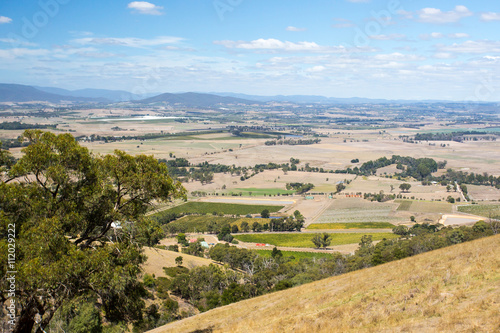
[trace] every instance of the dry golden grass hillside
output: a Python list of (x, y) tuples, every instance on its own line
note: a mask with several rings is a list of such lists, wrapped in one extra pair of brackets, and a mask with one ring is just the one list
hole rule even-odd
[(150, 331), (150, 333), (184, 332), (288, 332), (500, 332), (500, 235), (490, 237), (442, 249), (367, 269), (323, 280), (218, 308)]

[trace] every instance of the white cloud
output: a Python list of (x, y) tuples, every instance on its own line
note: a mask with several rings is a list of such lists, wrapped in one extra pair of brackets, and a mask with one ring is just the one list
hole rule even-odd
[(500, 21), (500, 13), (490, 12), (485, 12), (487, 13), (482, 13), (480, 17), (482, 21)]
[(280, 41), (282, 40), (272, 39), (259, 39), (251, 41), (236, 41), (228, 40), (214, 41), (214, 44), (223, 46), (229, 49), (236, 49), (253, 51), (266, 53), (289, 52), (325, 53), (333, 53), (342, 54), (352, 52), (373, 52), (375, 49), (368, 47), (348, 47), (340, 45), (338, 46), (323, 46), (313, 42), (304, 41), (300, 42)]
[(305, 28), (300, 28), (292, 26), (289, 26), (285, 29), (288, 31), (295, 32), (300, 32), (308, 30)]
[(336, 23), (335, 23), (331, 26), (334, 28), (349, 28), (357, 26), (351, 21), (347, 19), (341, 18), (334, 18), (334, 21), (338, 22)]
[(500, 53), (500, 41), (494, 41), (484, 40), (472, 41), (470, 40), (460, 44), (456, 43), (449, 45), (444, 45), (442, 44), (436, 45), (436, 49), (440, 52), (465, 53), (477, 54), (484, 53)]
[(51, 52), (45, 49), (36, 49), (18, 48), (14, 48), (12, 49), (0, 49), (0, 58), (13, 59), (14, 59), (31, 56), (40, 56), (47, 55)]
[(433, 55), (433, 58), (440, 59), (451, 59), (456, 58), (453, 54), (444, 52), (438, 52)]
[(315, 66), (306, 70), (309, 72), (316, 73), (324, 71), (326, 68), (325, 66), (319, 65), (317, 66)]
[(379, 35), (370, 35), (369, 37), (370, 39), (379, 40), (402, 40), (406, 39), (406, 35), (402, 34), (393, 34), (387, 35), (381, 34)]
[(457, 5), (454, 9), (450, 11), (444, 12), (439, 9), (435, 8), (424, 8), (416, 12), (418, 16), (418, 20), (421, 22), (428, 23), (440, 24), (453, 23), (457, 22), (463, 18), (468, 17), (474, 14), (466, 7), (462, 5)]
[(421, 61), (426, 59), (427, 58), (418, 55), (410, 54), (404, 54), (397, 52), (389, 54), (379, 54), (374, 56), (374, 58), (378, 60), (391, 61)]
[(453, 38), (457, 39), (462, 38), (466, 38), (470, 37), (470, 35), (466, 33), (451, 33), (446, 36), (449, 38)]
[(121, 38), (105, 37), (107, 38), (93, 38), (95, 37), (82, 38), (73, 40), (74, 42), (85, 45), (90, 44), (104, 45), (133, 47), (140, 48), (151, 46), (156, 46), (175, 43), (182, 41), (184, 39), (177, 37), (164, 36), (160, 36), (152, 39), (145, 39), (129, 37)]
[(136, 1), (129, 3), (127, 7), (134, 10), (136, 12), (140, 14), (153, 15), (163, 15), (162, 11), (163, 7), (161, 6), (157, 6), (151, 3), (143, 1)]
[(305, 52), (326, 52), (331, 51), (342, 52), (346, 52), (345, 46), (329, 47), (321, 46), (314, 42), (307, 42), (305, 41), (296, 43), (287, 41), (282, 41), (275, 39), (258, 39), (251, 41), (229, 41), (231, 40), (215, 41), (214, 43), (231, 49), (258, 50), (270, 51)]
[(37, 44), (30, 42), (25, 41), (12, 38), (0, 38), (0, 42), (4, 43), (8, 43), (13, 45), (26, 46), (36, 46)]
[(433, 32), (429, 34), (420, 34), (419, 37), (420, 39), (424, 40), (437, 39), (442, 38), (445, 36), (441, 33), (437, 32)]
[(4, 24), (12, 22), (12, 19), (8, 17), (2, 16), (0, 16), (0, 24)]

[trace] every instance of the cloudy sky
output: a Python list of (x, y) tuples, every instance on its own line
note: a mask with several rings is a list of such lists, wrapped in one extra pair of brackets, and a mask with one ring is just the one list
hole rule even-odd
[(59, 87), (69, 89), (94, 88), (121, 89), (138, 93), (194, 91), (203, 92), (234, 92), (265, 95), (284, 94), (312, 94), (333, 97), (357, 97), (403, 99), (500, 100), (500, 2), (488, 0), (464, 1), (436, 0), (308, 0), (155, 0), (151, 2), (114, 0), (0, 0), (0, 82)]

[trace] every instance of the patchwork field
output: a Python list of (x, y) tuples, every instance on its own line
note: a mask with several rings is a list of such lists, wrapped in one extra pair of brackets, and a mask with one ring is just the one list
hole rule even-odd
[(471, 199), (477, 201), (491, 201), (495, 200), (496, 201), (500, 200), (500, 189), (499, 189), (489, 186), (467, 185), (468, 193)]
[[(315, 234), (309, 233), (281, 233), (279, 234), (234, 234), (233, 236), (237, 239), (244, 242), (259, 243), (271, 244), (272, 245), (284, 247), (295, 247), (314, 248), (315, 246), (311, 240)], [(400, 237), (392, 233), (375, 233), (371, 234), (367, 233), (345, 233), (341, 234), (330, 234), (331, 238), (331, 242), (330, 246), (358, 243), (363, 235), (372, 235), (373, 242), (374, 241), (385, 239), (391, 239)]]
[(314, 223), (331, 223), (372, 222), (396, 222), (400, 220), (399, 218), (394, 216), (393, 212), (397, 205), (393, 203), (383, 203), (373, 202), (359, 198), (342, 198), (333, 200), (329, 207)]
[(339, 229), (391, 229), (395, 226), (393, 224), (385, 222), (352, 222), (350, 223), (314, 223), (307, 226), (307, 229), (330, 229), (334, 230)]
[(394, 201), (400, 204), (397, 210), (400, 211), (408, 211), (418, 213), (451, 213), (453, 208), (452, 204), (445, 202), (435, 202), (421, 201), (399, 200)]
[[(423, 186), (421, 182), (406, 180), (400, 180), (389, 178), (373, 176), (367, 177), (358, 177), (347, 186), (343, 193), (348, 193), (352, 194), (359, 193), (380, 193), (381, 190), (385, 194), (400, 194), (409, 199), (413, 197), (414, 198), (425, 200), (438, 200), (436, 199), (445, 200), (450, 195), (455, 198), (459, 198), (459, 194), (455, 192), (447, 192), (446, 186), (442, 186), (438, 184), (427, 186)], [(403, 183), (408, 183), (412, 186), (408, 192), (402, 192), (398, 187)]]
[(493, 218), (500, 218), (500, 204), (479, 204), (477, 205), (461, 205), (457, 207), (458, 211), (460, 212), (482, 216), (488, 218), (491, 216)]

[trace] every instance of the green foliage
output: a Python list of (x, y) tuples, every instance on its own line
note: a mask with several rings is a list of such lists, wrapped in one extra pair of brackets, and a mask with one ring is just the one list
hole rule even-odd
[(204, 252), (204, 248), (201, 245), (200, 241), (195, 241), (197, 242), (189, 243), (188, 247), (182, 248), (182, 252), (191, 255), (196, 256), (203, 257)]
[(277, 259), (275, 258), (282, 257), (283, 257), (283, 255), (281, 251), (275, 247), (274, 247), (271, 253), (271, 257)]
[(143, 277), (143, 283), (146, 287), (151, 288), (155, 287), (156, 284), (155, 279), (152, 275), (146, 273)]
[(99, 311), (93, 304), (97, 301), (94, 299), (88, 299), (82, 298), (68, 303), (61, 307), (56, 313), (49, 327), (50, 330), (62, 329), (63, 331), (81, 333), (102, 333), (102, 323)]
[(177, 266), (173, 267), (163, 267), (165, 274), (171, 277), (175, 277), (179, 275), (188, 273), (189, 271), (189, 269), (185, 267)]
[(231, 231), (229, 226), (227, 225), (223, 227), (218, 235), (218, 240), (221, 241), (231, 242), (233, 240), (233, 236), (231, 235)]
[(58, 126), (56, 125), (52, 125), (32, 124), (27, 124), (16, 121), (12, 122), (1, 122), (0, 125), (0, 130), (18, 130), (37, 129), (54, 129)]
[(268, 218), (270, 217), (270, 213), (268, 209), (263, 209), (265, 210), (262, 210), (260, 214), (262, 218)]
[[(17, 303), (20, 310), (14, 332), (31, 331), (36, 314), (41, 315), (41, 328), (47, 328), (57, 310), (80, 295), (87, 293), (100, 299), (103, 312), (110, 321), (132, 321), (142, 316), (144, 290), (137, 279), (144, 258), (141, 254), (140, 244), (154, 243), (157, 238), (156, 227), (148, 224), (143, 218), (153, 200), (161, 201), (185, 196), (185, 190), (170, 178), (166, 167), (151, 156), (140, 155), (132, 156), (117, 150), (112, 155), (94, 156), (86, 148), (79, 145), (71, 135), (28, 130), (23, 137), (28, 143), (21, 158), (8, 170), (8, 177), (19, 181), (7, 182), (3, 176), (0, 185), (0, 230), (5, 231), (9, 224), (15, 224), (16, 244), (16, 291)], [(6, 262), (7, 234), (2, 232), (0, 236), (1, 259)], [(6, 267), (0, 268), (2, 290), (8, 290), (5, 279)], [(115, 222), (120, 224), (121, 228), (112, 229)]]
[(177, 238), (177, 242), (182, 245), (187, 246), (188, 244), (188, 240), (187, 242), (186, 235), (183, 233), (179, 233), (176, 238)]
[(316, 248), (320, 248), (321, 247), (325, 248), (331, 244), (331, 237), (328, 233), (324, 233), (322, 234), (315, 234), (311, 240), (316, 247)]
[(183, 261), (183, 257), (181, 256), (179, 256), (175, 258), (175, 261), (176, 265), (181, 266), (182, 266)]
[(408, 192), (411, 187), (411, 185), (407, 183), (404, 183), (400, 184), (399, 188), (404, 192)]
[(314, 188), (314, 185), (311, 183), (303, 184), (305, 183), (287, 183), (286, 186), (287, 190), (291, 190), (291, 189), (295, 190), (297, 194), (301, 194), (305, 193)]
[(392, 230), (394, 234), (402, 236), (406, 236), (405, 237), (409, 235), (409, 231), (408, 227), (404, 226), (405, 225), (401, 225), (393, 228), (393, 230)]

